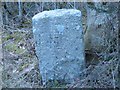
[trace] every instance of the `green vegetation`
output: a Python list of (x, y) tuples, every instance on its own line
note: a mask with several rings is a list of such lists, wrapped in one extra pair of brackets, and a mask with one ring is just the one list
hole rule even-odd
[(16, 32), (9, 34), (11, 33), (5, 33), (3, 39), (2, 37), (2, 42), (5, 42), (10, 41), (10, 43), (5, 45), (4, 47), (6, 51), (7, 50), (16, 54), (20, 54), (24, 52), (25, 50), (26, 49), (18, 44), (21, 43), (25, 43), (24, 39), (25, 33), (17, 31)]
[(22, 65), (17, 69), (20, 71), (25, 70), (23, 69), (29, 66), (29, 63), (26, 63)]
[(13, 43), (6, 45), (5, 48), (6, 49), (11, 52), (15, 53), (16, 54), (20, 54), (24, 52), (25, 50), (26, 49), (18, 48), (18, 46), (14, 43)]

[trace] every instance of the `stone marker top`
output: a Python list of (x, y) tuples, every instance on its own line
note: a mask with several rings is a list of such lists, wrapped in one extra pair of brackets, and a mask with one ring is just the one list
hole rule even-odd
[(74, 9), (55, 9), (57, 10), (44, 11), (35, 15), (32, 19), (38, 20), (38, 19), (43, 18), (52, 17), (50, 18), (59, 17), (65, 15), (72, 15), (77, 16), (81, 16), (81, 11)]

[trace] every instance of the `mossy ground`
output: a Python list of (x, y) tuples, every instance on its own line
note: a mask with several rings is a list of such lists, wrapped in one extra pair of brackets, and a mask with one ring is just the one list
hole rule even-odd
[[(39, 70), (38, 65), (38, 61), (35, 55), (35, 54), (32, 53), (32, 54), (29, 52), (33, 52), (31, 48), (34, 46), (30, 45), (34, 43), (31, 41), (32, 34), (31, 32), (24, 29), (24, 31), (20, 30), (21, 29), (15, 30), (13, 30), (9, 28), (5, 29), (7, 30), (3, 30), (2, 35), (2, 42), (1, 42), (3, 46), (3, 56), (4, 62), (3, 69), (3, 73), (2, 77), (3, 81), (3, 87), (12, 87), (10, 88), (19, 87), (39, 87), (41, 86), (41, 82)], [(29, 43), (27, 42), (30, 41)], [(36, 78), (38, 79), (35, 79)]]

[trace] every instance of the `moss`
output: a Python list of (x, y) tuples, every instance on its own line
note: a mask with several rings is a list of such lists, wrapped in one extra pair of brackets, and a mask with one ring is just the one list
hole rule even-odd
[(14, 31), (16, 32), (8, 33), (10, 32), (5, 33), (3, 39), (2, 37), (2, 42), (0, 43), (5, 42), (11, 39), (13, 40), (5, 46), (5, 49), (16, 54), (20, 54), (24, 52), (26, 50), (24, 49), (19, 47), (18, 43), (25, 43), (24, 36), (25, 38), (25, 33), (24, 32)]
[(27, 20), (22, 23), (24, 24), (31, 24), (33, 22), (31, 20)]
[(6, 50), (7, 48), (7, 50), (16, 54), (19, 54), (24, 52), (25, 50), (21, 48), (17, 48), (19, 47), (14, 43), (9, 43), (11, 44), (7, 44), (5, 47)]
[(34, 56), (28, 52), (26, 53), (24, 53), (23, 57), (28, 58), (33, 58)]
[(21, 39), (22, 41), (25, 34), (20, 32), (15, 32), (13, 35), (13, 37), (15, 41), (15, 43), (17, 43), (21, 41)]
[(23, 38), (24, 35), (25, 37), (25, 34), (21, 32), (17, 31), (11, 34), (7, 33), (5, 33), (3, 39), (2, 37), (3, 42), (9, 40), (10, 39), (14, 39), (16, 43), (20, 42)]
[(3, 42), (9, 40), (9, 39), (13, 39), (13, 36), (8, 34), (9, 35), (6, 35), (3, 39), (2, 37)]

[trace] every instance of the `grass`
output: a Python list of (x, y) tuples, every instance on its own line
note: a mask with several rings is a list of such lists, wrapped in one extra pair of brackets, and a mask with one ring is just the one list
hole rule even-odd
[(2, 39), (2, 42), (6, 42), (10, 40), (10, 43), (5, 44), (4, 48), (6, 49), (4, 50), (7, 50), (16, 54), (20, 54), (24, 52), (26, 50), (24, 49), (26, 48), (20, 47), (18, 43), (25, 43), (24, 37), (25, 35), (25, 33), (17, 31), (16, 31), (12, 33), (10, 32), (4, 32), (4, 35)]
[(23, 69), (29, 66), (29, 63), (25, 63), (27, 64), (24, 64), (19, 67), (19, 71), (25, 70)]
[(14, 43), (9, 43), (11, 44), (7, 44), (5, 47), (6, 50), (7, 48), (7, 50), (16, 54), (20, 54), (24, 52), (25, 50), (26, 49), (18, 48), (18, 46)]

